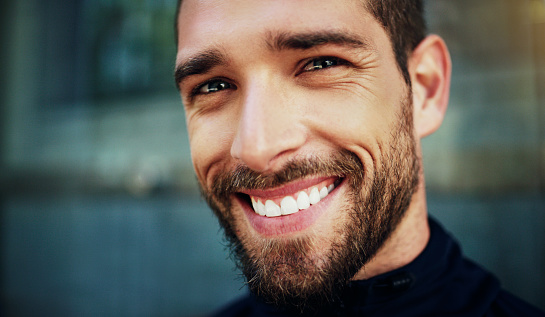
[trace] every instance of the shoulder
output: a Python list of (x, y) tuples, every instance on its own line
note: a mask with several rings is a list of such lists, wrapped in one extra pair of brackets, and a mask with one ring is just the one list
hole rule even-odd
[(545, 317), (545, 313), (537, 308), (529, 304), (515, 296), (506, 291), (501, 290), (495, 300), (490, 307), (485, 317), (508, 317), (512, 316), (521, 317)]

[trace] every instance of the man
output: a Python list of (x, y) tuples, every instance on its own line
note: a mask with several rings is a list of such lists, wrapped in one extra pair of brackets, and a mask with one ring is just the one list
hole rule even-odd
[(177, 18), (177, 53), (175, 77), (185, 106), (193, 163), (203, 195), (216, 214), (231, 245), (233, 254), (252, 294), (227, 308), (220, 314), (238, 316), (318, 315), (411, 316), (527, 316), (543, 316), (540, 312), (501, 290), (498, 281), (490, 274), (463, 258), (457, 245), (427, 214), (420, 139), (434, 132), (442, 122), (448, 104), (451, 64), (446, 44), (437, 35), (426, 36), (420, 0), (322, 0), (304, 1), (282, 0), (182, 0), (179, 6)]

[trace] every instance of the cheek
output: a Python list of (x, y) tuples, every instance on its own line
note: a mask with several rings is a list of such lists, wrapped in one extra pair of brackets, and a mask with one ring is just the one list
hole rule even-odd
[(383, 151), (386, 147), (386, 143), (391, 139), (392, 128), (394, 127), (400, 103), (396, 96), (389, 96), (359, 91), (352, 87), (352, 89), (340, 89), (333, 92), (324, 92), (314, 96), (314, 110), (307, 115), (308, 124), (312, 126), (313, 134), (339, 149), (346, 149), (359, 157), (364, 167), (366, 177), (373, 178), (376, 171), (382, 163)]
[(323, 138), (344, 148), (362, 147), (368, 150), (374, 150), (378, 141), (385, 138), (389, 133), (389, 128), (394, 117), (395, 109), (390, 100), (380, 100), (376, 95), (360, 93), (357, 93), (355, 89), (350, 90), (351, 89), (338, 89), (326, 92), (316, 93), (311, 97), (313, 101), (305, 116), (307, 123), (316, 134)]
[(204, 119), (202, 118), (188, 123), (189, 139), (190, 143), (191, 153), (194, 169), (201, 184), (211, 185), (211, 178), (224, 164), (227, 159), (231, 157), (230, 152), (234, 131), (232, 131), (233, 125), (229, 125), (225, 120)]

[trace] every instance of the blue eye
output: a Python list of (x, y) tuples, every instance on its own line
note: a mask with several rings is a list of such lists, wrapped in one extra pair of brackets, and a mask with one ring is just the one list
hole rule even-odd
[(198, 88), (198, 93), (203, 94), (207, 94), (216, 92), (227, 89), (231, 89), (235, 86), (223, 80), (217, 80), (213, 80), (206, 83), (199, 87)]
[(311, 71), (323, 69), (340, 65), (347, 64), (340, 59), (335, 57), (320, 57), (314, 59), (310, 61), (304, 66), (303, 71)]

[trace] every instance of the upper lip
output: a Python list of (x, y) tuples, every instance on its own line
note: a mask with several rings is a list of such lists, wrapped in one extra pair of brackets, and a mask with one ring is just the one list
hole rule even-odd
[(317, 177), (307, 178), (289, 183), (276, 188), (267, 189), (263, 190), (259, 189), (250, 189), (239, 191), (242, 193), (248, 195), (262, 198), (267, 199), (271, 199), (284, 196), (291, 195), (300, 191), (318, 184), (328, 179), (338, 179), (341, 177), (333, 176), (324, 176), (322, 177)]

